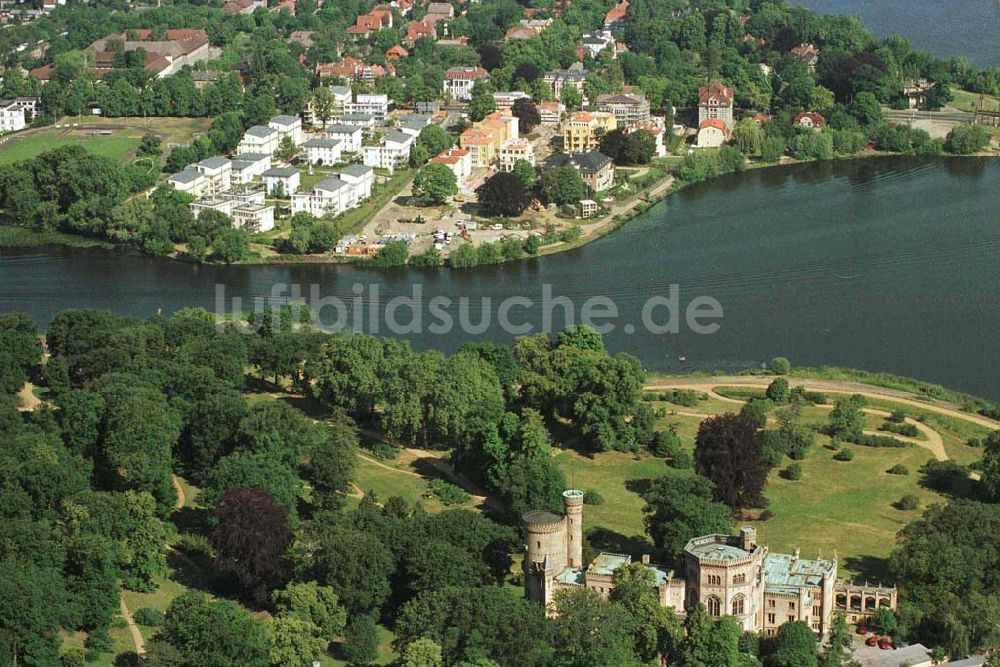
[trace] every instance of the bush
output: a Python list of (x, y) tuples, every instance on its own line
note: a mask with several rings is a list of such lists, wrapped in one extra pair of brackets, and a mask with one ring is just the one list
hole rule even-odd
[(906, 413), (901, 410), (897, 409), (892, 411), (890, 415), (886, 419), (886, 421), (897, 423), (903, 423), (906, 417)]
[(650, 453), (654, 456), (662, 458), (674, 457), (680, 450), (680, 439), (674, 427), (670, 426), (667, 431), (655, 431), (648, 447)]
[(896, 422), (888, 419), (880, 426), (880, 430), (897, 434), (909, 437), (916, 437), (920, 434), (917, 428), (914, 424)]
[(86, 652), (81, 647), (69, 647), (60, 657), (60, 667), (84, 667), (86, 660)]
[(911, 444), (892, 437), (887, 436), (871, 435), (863, 434), (858, 437), (852, 438), (851, 441), (860, 445), (877, 448), (903, 448), (910, 447)]
[(905, 476), (910, 474), (908, 467), (902, 464), (896, 464), (887, 471), (889, 474)]
[(783, 357), (775, 357), (769, 362), (768, 367), (770, 371), (776, 375), (785, 375), (789, 373), (792, 368), (788, 359)]
[(780, 377), (772, 381), (768, 387), (765, 394), (767, 398), (777, 403), (785, 403), (789, 401), (791, 394), (789, 383), (785, 378)]
[(805, 391), (803, 397), (805, 401), (817, 405), (829, 404), (829, 399), (827, 395), (821, 392)]
[(434, 479), (428, 485), (430, 494), (437, 498), (446, 506), (458, 505), (466, 502), (471, 499), (471, 495), (461, 488), (451, 483), (441, 479)]
[(787, 479), (793, 481), (799, 481), (802, 477), (803, 473), (801, 464), (797, 463), (791, 463), (784, 471), (783, 476)]
[[(110, 652), (112, 648), (112, 640), (106, 628), (100, 628), (91, 632), (88, 636), (84, 644), (88, 654), (97, 653), (97, 654)], [(88, 657), (88, 661), (94, 660)]]
[(917, 509), (919, 506), (919, 498), (913, 494), (905, 494), (896, 504), (897, 509), (905, 511), (911, 511)]
[(693, 468), (693, 456), (689, 451), (683, 450), (679, 450), (673, 457), (671, 461), (671, 466), (675, 469), (685, 470)]
[(767, 410), (771, 407), (769, 401), (755, 398), (745, 403), (741, 409), (740, 415), (750, 420), (758, 430), (762, 428), (767, 424)]
[(852, 461), (854, 458), (854, 453), (851, 449), (843, 448), (834, 454), (833, 459), (840, 461)]
[(696, 407), (699, 402), (707, 400), (709, 396), (705, 393), (687, 389), (676, 389), (659, 393), (659, 400), (672, 403), (686, 407)]
[(390, 444), (383, 442), (377, 442), (372, 445), (369, 450), (373, 457), (381, 461), (393, 460), (399, 456), (399, 449)]
[(943, 148), (950, 153), (964, 155), (980, 152), (989, 146), (990, 135), (986, 128), (978, 125), (957, 125), (947, 134)]
[(595, 490), (589, 489), (584, 492), (583, 501), (585, 505), (602, 505), (604, 502), (603, 496)]
[(147, 607), (142, 607), (137, 610), (134, 615), (134, 619), (137, 624), (152, 627), (159, 627), (163, 624), (164, 618), (164, 613), (160, 610)]
[(966, 441), (966, 445), (972, 448), (980, 448), (984, 445), (980, 438), (970, 438)]

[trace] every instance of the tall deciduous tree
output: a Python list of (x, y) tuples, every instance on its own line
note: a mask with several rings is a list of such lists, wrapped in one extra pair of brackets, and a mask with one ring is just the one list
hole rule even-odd
[(530, 98), (520, 98), (515, 101), (511, 107), (511, 111), (514, 116), (518, 118), (519, 131), (526, 134), (530, 132), (541, 123), (541, 117), (536, 105)]
[(424, 166), (415, 177), (413, 183), (413, 194), (417, 197), (427, 200), (435, 204), (442, 204), (448, 197), (458, 194), (457, 178), (453, 170), (444, 164), (432, 163)]
[(717, 533), (728, 533), (732, 525), (728, 506), (714, 500), (715, 492), (712, 484), (708, 479), (677, 473), (672, 473), (654, 481), (644, 497), (646, 503), (643, 509), (645, 528), (662, 557), (673, 560), (680, 554), (688, 540), (693, 536)]
[(524, 185), (522, 179), (512, 172), (499, 172), (485, 181), (476, 191), (482, 213), (487, 216), (510, 217), (519, 216), (529, 205), (531, 198)]
[(715, 483), (715, 498), (734, 509), (759, 505), (763, 500), (762, 492), (770, 469), (763, 451), (763, 443), (755, 423), (741, 415), (729, 413), (704, 420), (700, 425), (696, 439), (695, 458), (696, 472)]

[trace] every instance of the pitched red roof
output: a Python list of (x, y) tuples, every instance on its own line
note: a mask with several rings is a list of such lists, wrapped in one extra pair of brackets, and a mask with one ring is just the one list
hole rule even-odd
[(809, 124), (813, 127), (823, 127), (826, 123), (825, 117), (818, 113), (812, 112), (804, 112), (797, 115), (793, 118), (793, 123), (797, 125), (804, 125), (803, 120), (809, 119), (810, 123), (806, 123), (807, 127)]
[(707, 104), (709, 100), (713, 97), (718, 100), (720, 106), (727, 106), (731, 104), (733, 100), (734, 94), (733, 88), (725, 86), (723, 83), (717, 80), (712, 80), (708, 86), (699, 89), (699, 104)]
[(625, 18), (629, 5), (628, 0), (622, 0), (620, 3), (610, 9), (605, 16), (605, 25), (607, 25), (621, 21)]
[(724, 136), (728, 138), (729, 132), (727, 125), (723, 120), (715, 118), (709, 118), (711, 119), (706, 119), (699, 124), (699, 132), (704, 129), (711, 127), (718, 129), (722, 132)]
[(403, 58), (409, 56), (409, 52), (402, 46), (397, 44), (386, 51), (387, 57), (392, 58)]
[(477, 79), (483, 77), (488, 76), (488, 72), (484, 68), (476, 66), (478, 67), (455, 67), (448, 69), (445, 73), (444, 77), (446, 80), (463, 79)]

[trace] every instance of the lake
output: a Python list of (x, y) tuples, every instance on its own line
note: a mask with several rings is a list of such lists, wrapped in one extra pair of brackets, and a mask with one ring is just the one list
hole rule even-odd
[(857, 15), (879, 38), (894, 33), (908, 38), (914, 47), (928, 51), (940, 57), (964, 56), (976, 67), (1000, 66), (1000, 1), (991, 0), (793, 0), (793, 4), (804, 6), (821, 13)]
[[(344, 313), (329, 304), (319, 312), (327, 323), (339, 317), (355, 328), (389, 333), (386, 317), (369, 318), (374, 306), (384, 316), (388, 298), (410, 294), (412, 284), (423, 289), (421, 332), (406, 335), (417, 347), (453, 350), (471, 339), (512, 340), (497, 324), (501, 302), (514, 296), (533, 301), (530, 307), (514, 301), (509, 320), (539, 329), (544, 321), (543, 291), (569, 298), (576, 318), (589, 298), (603, 295), (619, 310), (607, 339), (610, 348), (638, 355), (649, 369), (666, 371), (737, 369), (783, 354), (799, 365), (838, 365), (910, 375), (1000, 401), (1000, 356), (996, 351), (1000, 311), (1000, 161), (974, 158), (929, 159), (894, 157), (795, 165), (730, 175), (681, 191), (602, 239), (572, 252), (467, 271), (399, 269), (380, 272), (345, 265), (197, 266), (120, 251), (41, 248), (0, 251), (0, 311), (25, 311), (44, 324), (61, 309), (89, 307), (147, 316), (191, 305), (215, 309), (217, 285), (225, 290), (227, 310), (236, 296), (247, 310), (254, 296), (269, 295), (275, 284), (298, 284), (306, 296), (314, 284), (320, 298), (345, 304)], [(670, 306), (649, 301), (668, 297), (675, 284), (680, 315), (696, 296), (714, 298), (724, 311), (721, 320), (701, 319), (700, 324), (720, 324), (717, 333), (697, 333), (683, 321), (678, 333), (654, 333), (643, 326), (642, 311), (653, 302), (652, 318), (659, 326), (667, 322)], [(457, 321), (463, 311), (472, 323), (445, 333), (431, 333), (442, 311)], [(555, 330), (565, 322), (563, 306), (550, 303)], [(432, 297), (452, 299), (450, 306), (432, 310)], [(485, 333), (472, 332), (484, 314), (491, 318)], [(395, 310), (399, 323), (409, 324), (409, 311), (406, 307)]]

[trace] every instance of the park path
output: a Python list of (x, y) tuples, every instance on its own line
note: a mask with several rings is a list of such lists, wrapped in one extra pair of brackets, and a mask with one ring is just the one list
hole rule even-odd
[(135, 622), (132, 614), (126, 603), (123, 590), (119, 594), (120, 612), (128, 626), (137, 655), (142, 656), (146, 655), (145, 642), (140, 630)]
[(183, 508), (186, 504), (186, 496), (183, 488), (177, 475), (173, 474), (171, 476), (171, 482), (176, 492), (177, 496), (174, 509), (179, 510)]
[[(660, 381), (649, 384), (644, 388), (653, 390), (661, 388), (690, 389), (703, 392), (717, 400), (742, 405), (745, 401), (724, 396), (714, 391), (714, 387), (736, 385), (766, 389), (770, 381), (742, 376), (735, 377), (685, 378), (675, 381)], [(856, 390), (831, 381), (820, 381), (816, 384), (808, 381), (802, 384), (808, 390), (817, 390), (822, 383), (822, 390), (832, 393), (851, 394), (857, 393), (873, 398), (888, 398), (896, 402), (903, 402), (938, 412), (994, 428), (1000, 427), (991, 420), (959, 411), (928, 404), (913, 400), (903, 400), (895, 390), (885, 390), (894, 394), (866, 391), (866, 386), (861, 384), (861, 390)], [(929, 450), (939, 462), (949, 460), (941, 435), (931, 427), (907, 416), (905, 423), (913, 425), (926, 439), (919, 439), (891, 433), (894, 438)], [(863, 412), (887, 418), (891, 413), (875, 408), (863, 408)], [(676, 415), (706, 418), (712, 415), (693, 412), (671, 411)], [(876, 430), (864, 430), (865, 435), (886, 435)], [(844, 383), (853, 386), (857, 383)], [(756, 382), (747, 382), (748, 378)]]

